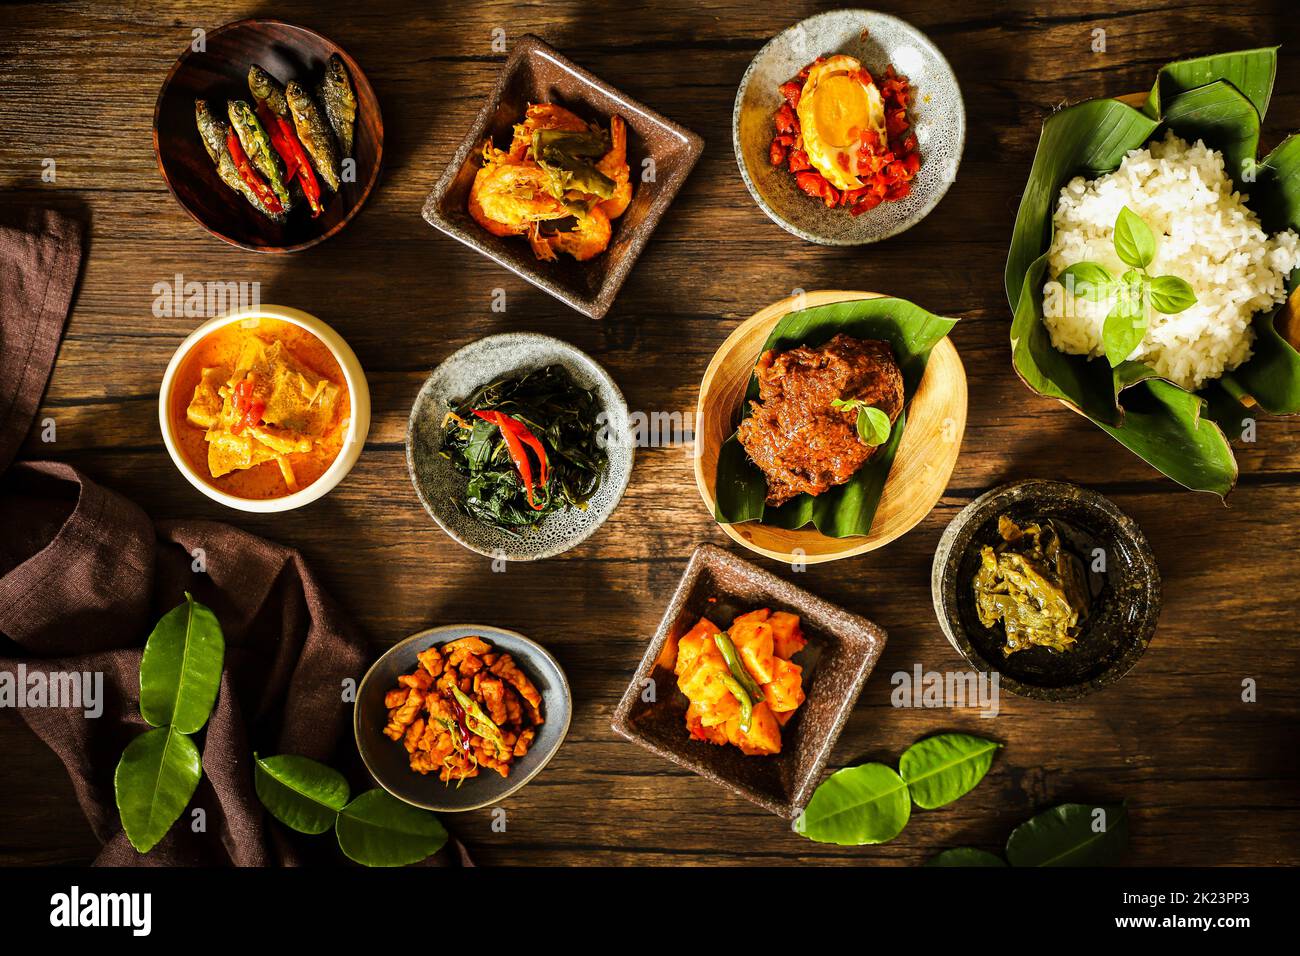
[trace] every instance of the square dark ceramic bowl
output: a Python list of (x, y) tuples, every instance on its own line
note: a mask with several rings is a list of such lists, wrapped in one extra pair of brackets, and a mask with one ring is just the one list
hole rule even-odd
[[(570, 61), (532, 34), (518, 39), (483, 107), (426, 201), (423, 216), (431, 225), (492, 259), (591, 318), (603, 318), (657, 224), (703, 151), (703, 139), (628, 97)], [(552, 102), (572, 110), (587, 121), (606, 124), (614, 113), (624, 118), (628, 128), (628, 160), (635, 189), (630, 206), (614, 223), (609, 249), (584, 263), (562, 254), (555, 262), (538, 262), (525, 238), (492, 236), (471, 218), (467, 209), (469, 191), (479, 167), (482, 142), (489, 137), (505, 148), (515, 124), (521, 121), (529, 103)], [(653, 160), (654, 180), (644, 182), (645, 159)]]
[[(637, 671), (616, 710), (612, 726), (617, 733), (789, 820), (797, 817), (811, 797), (838, 736), (886, 642), (885, 630), (714, 546), (702, 545), (695, 551)], [(725, 627), (737, 614), (764, 607), (798, 613), (808, 644), (793, 660), (802, 667), (806, 701), (782, 730), (782, 752), (774, 756), (746, 756), (733, 746), (718, 746), (690, 738), (685, 725), (686, 697), (678, 690), (672, 669), (659, 663), (666, 644), (687, 632), (703, 616)], [(654, 681), (655, 701), (644, 700), (647, 681)]]

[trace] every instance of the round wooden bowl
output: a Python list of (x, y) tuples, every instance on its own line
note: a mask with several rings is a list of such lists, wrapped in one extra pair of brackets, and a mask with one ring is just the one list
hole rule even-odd
[[(324, 240), (341, 230), (363, 206), (378, 178), (382, 164), (383, 128), (378, 99), (360, 67), (341, 47), (310, 29), (274, 20), (246, 18), (205, 33), (203, 51), (186, 48), (165, 78), (155, 108), (153, 131), (154, 148), (162, 176), (173, 196), (191, 217), (212, 234), (243, 249), (271, 253), (299, 251)], [(225, 117), (225, 103), (232, 98), (253, 102), (246, 77), (251, 64), (259, 64), (283, 84), (296, 79), (313, 91), (323, 75), (328, 58), (335, 53), (344, 59), (358, 102), (352, 155), (356, 163), (356, 181), (341, 183), (339, 194), (332, 194), (322, 185), (323, 212), (313, 220), (304, 203), (290, 212), (285, 224), (272, 223), (221, 181), (204, 147), (195, 123), (195, 99), (206, 99), (217, 114)]]
[[(819, 563), (850, 557), (880, 548), (909, 531), (931, 511), (944, 492), (959, 454), (967, 413), (967, 389), (963, 364), (950, 339), (945, 338), (933, 349), (923, 377), (908, 406), (906, 427), (869, 534), (836, 539), (822, 534), (810, 526), (795, 531), (766, 526), (755, 521), (721, 525), (727, 535), (749, 550), (783, 562)], [(768, 306), (741, 324), (725, 341), (708, 366), (701, 385), (695, 421), (695, 477), (701, 496), (711, 513), (716, 513), (715, 483), (718, 458), (723, 443), (733, 434), (741, 416), (743, 398), (765, 342), (776, 324), (789, 312), (843, 301), (880, 297), (872, 292), (822, 290), (791, 297)]]

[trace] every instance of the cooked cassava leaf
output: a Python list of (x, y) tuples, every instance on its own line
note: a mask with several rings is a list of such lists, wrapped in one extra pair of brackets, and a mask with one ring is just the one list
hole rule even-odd
[(598, 485), (607, 460), (602, 443), (601, 412), (593, 392), (578, 385), (563, 366), (552, 365), (484, 384), (465, 398), (452, 404), (444, 421), (441, 453), (468, 482), (458, 505), (464, 512), (487, 524), (509, 532), (525, 532), (550, 515), (569, 508), (583, 509)]
[(1276, 69), (1276, 48), (1236, 52), (1171, 63), (1162, 69), (1142, 112), (1110, 99), (1091, 100), (1054, 113), (1046, 121), (1016, 221), (1005, 274), (1007, 295), (1014, 313), (1011, 335), (1013, 363), (1018, 374), (1032, 390), (1074, 407), (1167, 476), (1189, 488), (1226, 495), (1236, 482), (1237, 466), (1224, 430), (1234, 434), (1246, 409), (1241, 400), (1250, 395), (1266, 412), (1300, 414), (1300, 355), (1272, 328), (1276, 310), (1255, 317), (1255, 351), (1250, 361), (1193, 395), (1133, 362), (1118, 362), (1113, 370), (1106, 363), (1056, 351), (1042, 318), (1042, 295), (1052, 234), (1052, 216), (1060, 189), (1074, 175), (1095, 176), (1114, 171), (1128, 151), (1144, 146), (1161, 127), (1224, 152), (1234, 177), (1251, 171), (1256, 180), (1249, 190), (1251, 208), (1270, 231), (1300, 227), (1300, 141), (1291, 137), (1259, 164), (1252, 164), (1261, 120), (1267, 110)]
[[(795, 529), (811, 524), (821, 533), (834, 538), (868, 534), (906, 423), (906, 407), (872, 457), (848, 481), (814, 497), (804, 493), (776, 508), (766, 505), (767, 478), (748, 456), (735, 433), (721, 446), (716, 472), (716, 519), (723, 524), (757, 520), (772, 526)], [(780, 320), (764, 344), (763, 350), (787, 351), (798, 346), (819, 347), (841, 332), (857, 338), (889, 341), (903, 378), (905, 400), (910, 401), (923, 375), (932, 348), (950, 332), (957, 320), (937, 316), (903, 299), (884, 297), (841, 302), (790, 313)], [(748, 414), (749, 402), (759, 399), (757, 378), (752, 374), (742, 414)]]

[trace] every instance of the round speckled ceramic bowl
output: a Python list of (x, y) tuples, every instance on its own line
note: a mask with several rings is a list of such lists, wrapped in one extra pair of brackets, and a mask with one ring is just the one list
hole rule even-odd
[[(606, 371), (587, 354), (556, 338), (534, 333), (506, 333), (477, 340), (449, 356), (427, 379), (415, 402), (409, 420), (406, 441), (407, 466), (418, 496), (427, 511), (448, 535), (470, 550), (494, 558), (523, 561), (547, 558), (571, 549), (592, 535), (614, 510), (625, 491), (632, 472), (634, 449), (627, 408), (620, 390)], [(463, 398), (484, 383), (554, 364), (562, 365), (580, 387), (594, 390), (600, 411), (598, 425), (604, 429), (608, 462), (596, 491), (582, 511), (570, 509), (547, 517), (534, 530), (511, 534), (478, 521), (457, 507), (468, 483), (440, 453), (443, 419), (450, 403)]]
[[(965, 141), (965, 111), (960, 87), (946, 59), (925, 35), (899, 18), (868, 10), (850, 9), (822, 13), (803, 20), (768, 41), (750, 64), (739, 85), (733, 115), (733, 142), (740, 173), (757, 204), (778, 225), (804, 240), (825, 245), (858, 245), (879, 241), (903, 232), (924, 218), (939, 202), (955, 179)], [(855, 218), (846, 208), (828, 209), (819, 200), (802, 193), (788, 169), (772, 166), (768, 157), (773, 134), (772, 116), (782, 103), (778, 89), (816, 57), (843, 53), (857, 58), (872, 73), (882, 73), (890, 63), (911, 82), (915, 97), (908, 114), (919, 143), (922, 165), (909, 196), (898, 202), (885, 203)]]
[[(553, 656), (541, 645), (513, 631), (482, 625), (448, 625), (423, 631), (389, 648), (370, 668), (359, 686), (354, 711), (354, 733), (359, 753), (372, 776), (388, 792), (412, 805), (439, 812), (469, 811), (496, 803), (523, 787), (547, 765), (567, 736), (572, 710), (572, 697), (565, 673)], [(419, 667), (417, 656), (426, 649), (468, 636), (477, 636), (512, 656), (540, 693), (543, 722), (529, 751), (512, 766), (510, 775), (504, 779), (495, 773), (483, 773), (459, 786), (442, 783), (436, 774), (423, 775), (410, 769), (409, 757), (402, 744), (386, 737), (382, 732), (388, 718), (383, 696), (397, 685), (397, 678)]]
[[(1157, 565), (1144, 535), (1134, 522), (1105, 497), (1079, 486), (1053, 481), (1027, 480), (1000, 487), (981, 495), (954, 518), (939, 542), (932, 570), (932, 594), (936, 614), (949, 641), (980, 671), (1000, 673), (1000, 687), (1020, 696), (1053, 701), (1076, 698), (1115, 683), (1129, 671), (1145, 651), (1155, 631), (1161, 604), (1161, 583)], [(1039, 646), (1004, 655), (1005, 634), (1000, 623), (988, 629), (978, 620), (971, 583), (980, 562), (980, 547), (998, 543), (998, 517), (1004, 514), (1021, 524), (1033, 519), (1052, 519), (1060, 530), (1063, 543), (1085, 564), (1092, 600), (1076, 644), (1068, 652), (1056, 653)]]

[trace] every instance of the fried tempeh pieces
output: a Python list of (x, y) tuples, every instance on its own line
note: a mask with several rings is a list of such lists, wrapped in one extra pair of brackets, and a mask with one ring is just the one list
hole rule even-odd
[(541, 694), (509, 653), (497, 651), (486, 640), (472, 635), (418, 653), (419, 668), (396, 679), (398, 685), (384, 696), (389, 719), (383, 733), (406, 748), (412, 770), (424, 774), (436, 772), (444, 782), (461, 781), (477, 776), (483, 767), (508, 777), (512, 762), (526, 755), (543, 723)]

